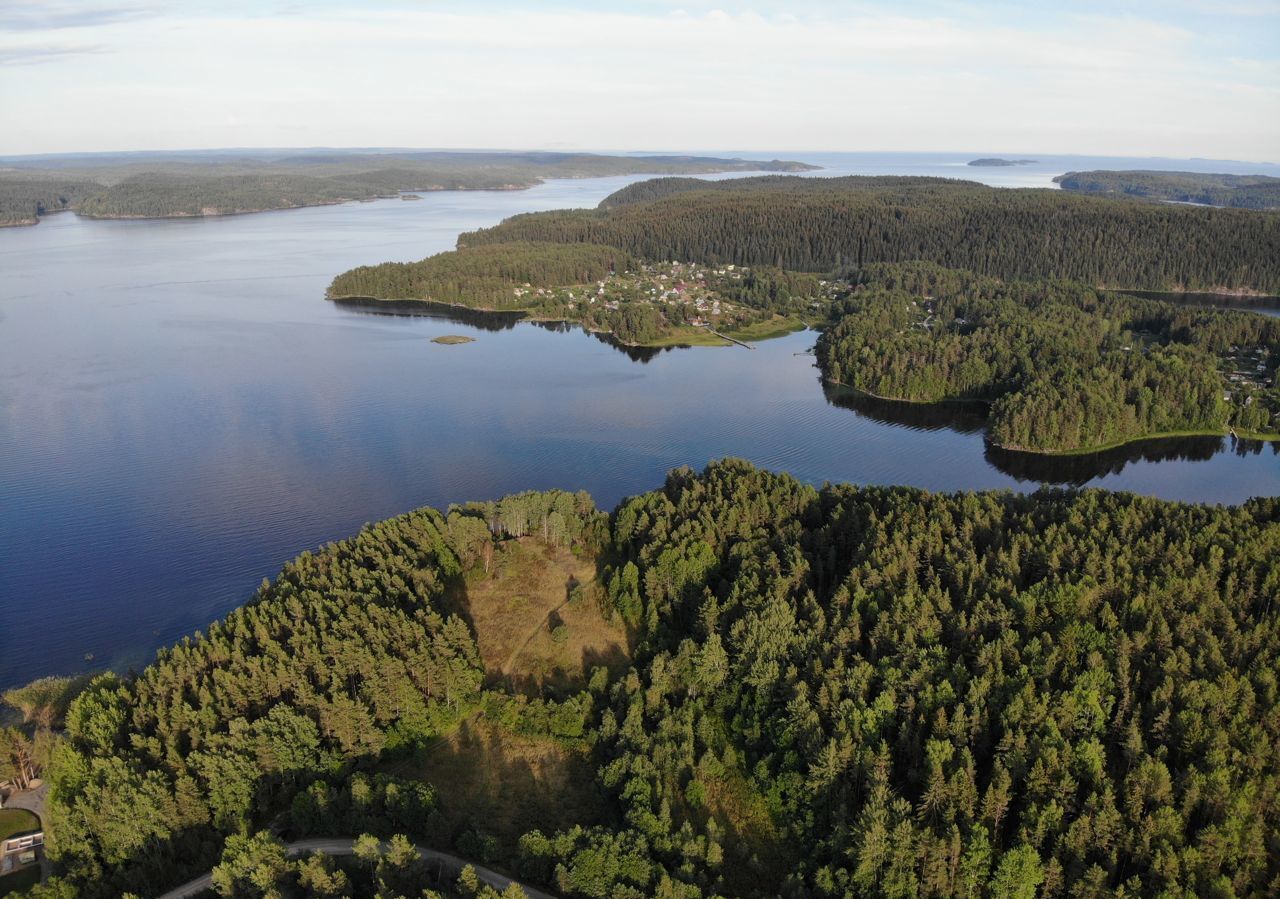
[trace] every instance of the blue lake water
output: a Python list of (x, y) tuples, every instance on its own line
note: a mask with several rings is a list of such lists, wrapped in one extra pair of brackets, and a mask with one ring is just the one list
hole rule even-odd
[[(144, 665), (156, 648), (223, 615), (297, 552), (353, 533), (360, 525), (422, 505), (491, 497), (528, 488), (588, 489), (602, 506), (658, 485), (669, 468), (734, 454), (805, 479), (909, 484), (932, 489), (1037, 488), (1042, 482), (1088, 484), (1178, 499), (1235, 503), (1252, 495), (1280, 493), (1278, 446), (1211, 439), (1160, 441), (1097, 456), (1055, 460), (1001, 453), (984, 444), (981, 419), (965, 409), (925, 409), (873, 402), (822, 388), (812, 363), (812, 332), (742, 348), (679, 349), (639, 359), (577, 329), (372, 314), (323, 301), (331, 276), (353, 265), (421, 256), (451, 248), (458, 232), (492, 224), (516, 212), (593, 204), (634, 177), (554, 182), (528, 191), (435, 193), (413, 203), (394, 200), (205, 220), (95, 223), (63, 213), (30, 228), (0, 230), (0, 688), (44, 674)], [(1059, 172), (964, 167), (966, 156), (931, 158), (814, 155), (828, 172), (953, 174), (1006, 185)], [(474, 337), (472, 345), (440, 346), (429, 338), (454, 332)], [(1101, 168), (1106, 163), (1075, 158), (1068, 168)]]

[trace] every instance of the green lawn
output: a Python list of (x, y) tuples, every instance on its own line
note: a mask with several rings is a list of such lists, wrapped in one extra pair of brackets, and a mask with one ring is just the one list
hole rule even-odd
[(725, 332), (730, 336), (746, 342), (755, 342), (784, 336), (807, 327), (805, 322), (796, 317), (775, 315), (773, 318), (753, 323), (742, 328)]
[(0, 809), (0, 842), (14, 835), (41, 830), (39, 818), (31, 812), (21, 809)]
[[(773, 318), (753, 323), (735, 330), (724, 330), (723, 333), (730, 337), (746, 342), (755, 342), (780, 337), (808, 327), (804, 321), (794, 317), (774, 316)], [(667, 335), (639, 344), (646, 347), (683, 346), (731, 346), (730, 342), (701, 327), (689, 326), (679, 326)]]
[[(0, 809), (0, 842), (16, 835), (40, 830), (40, 822), (37, 816), (28, 811), (20, 809)], [(40, 879), (40, 865), (33, 865), (0, 877), (0, 896), (23, 891), (39, 883)]]

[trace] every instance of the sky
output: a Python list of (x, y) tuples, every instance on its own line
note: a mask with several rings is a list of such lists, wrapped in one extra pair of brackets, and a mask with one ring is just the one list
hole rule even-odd
[(1190, 157), (1280, 162), (1280, 0), (1109, 0), (1105, 2), (762, 2), (744, 5), (652, 2), (468, 3), (369, 0), (365, 3), (120, 0), (0, 0), (0, 154), (239, 147), (396, 147), (780, 152), (791, 151), (955, 151)]

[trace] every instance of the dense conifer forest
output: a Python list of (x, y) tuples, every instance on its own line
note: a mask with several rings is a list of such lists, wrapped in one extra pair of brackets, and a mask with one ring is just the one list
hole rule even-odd
[[(425, 874), (413, 865), (411, 841), (452, 848), (571, 899), (614, 897), (1260, 895), (1280, 891), (1280, 668), (1280, 504), (1273, 497), (1230, 508), (1185, 505), (1099, 491), (936, 495), (906, 488), (811, 486), (729, 459), (698, 473), (677, 469), (662, 488), (627, 501), (605, 517), (582, 495), (537, 492), (438, 512), (426, 509), (368, 527), (354, 538), (303, 555), (224, 621), (164, 652), (139, 675), (97, 677), (70, 706), (48, 766), (50, 851), (59, 875), (32, 896), (153, 895), (217, 863), (215, 890), (222, 896), (351, 895), (420, 896)], [(447, 588), (492, 577), (490, 562), (508, 541), (565, 546), (595, 564), (594, 601), (629, 629), (629, 664), (595, 669), (580, 692), (550, 686), (531, 698), (484, 686), (473, 625), (443, 604)], [(526, 832), (512, 851), (477, 827), (456, 835), (441, 827), (439, 791), (394, 766), (481, 713), (502, 733), (539, 733), (587, 752), (611, 809), (602, 817)], [(370, 834), (359, 861), (284, 860), (279, 839)]]
[(0, 175), (0, 226), (36, 224), (41, 216), (74, 208), (78, 203), (102, 189), (101, 185), (93, 181), (51, 173), (37, 177), (8, 172)]
[(1147, 435), (1194, 432), (1223, 433), (1228, 429), (1273, 435), (1280, 432), (1280, 390), (1274, 386), (1280, 364), (1280, 322), (1248, 312), (1204, 310), (1103, 292), (1068, 281), (1007, 282), (925, 264), (868, 266), (853, 277), (854, 290), (832, 310), (832, 323), (817, 343), (818, 358), (825, 377), (880, 397), (920, 402), (966, 399), (992, 403), (988, 437), (999, 446), (1024, 450), (1061, 452), (1108, 446)]
[(1280, 178), (1257, 175), (1209, 174), (1189, 172), (1138, 171), (1117, 171), (1098, 170), (1066, 173), (1053, 179), (1065, 190), (1095, 194), (1146, 198), (1157, 200), (1259, 210), (1280, 208)]
[(1109, 199), (1050, 190), (990, 188), (975, 183), (932, 178), (880, 177), (809, 178), (765, 176), (713, 182), (678, 178), (658, 179), (625, 188), (603, 201), (597, 210), (572, 210), (516, 215), (498, 226), (461, 235), (459, 246), (516, 241), (580, 242), (611, 245), (647, 259), (682, 259), (708, 264), (770, 265), (791, 270), (821, 272), (882, 262), (926, 261), (1006, 279), (1067, 278), (1094, 286), (1159, 290), (1246, 291), (1280, 294), (1280, 213), (1195, 207)]
[(389, 197), (405, 191), (525, 189), (551, 178), (576, 178), (631, 174), (693, 174), (732, 171), (804, 171), (815, 167), (795, 161), (683, 156), (612, 156), (578, 153), (530, 153), (415, 151), (372, 153), (338, 151), (276, 154), (227, 152), (219, 153), (102, 154), (14, 161), (0, 177), (0, 224), (32, 224), (43, 212), (69, 208), (87, 216), (107, 218), (156, 218), (230, 214)]

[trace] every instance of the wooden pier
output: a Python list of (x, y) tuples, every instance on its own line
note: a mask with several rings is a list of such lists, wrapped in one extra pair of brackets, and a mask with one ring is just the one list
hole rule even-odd
[(752, 350), (754, 347), (746, 343), (719, 332), (709, 325), (702, 325), (710, 333), (733, 344)]

